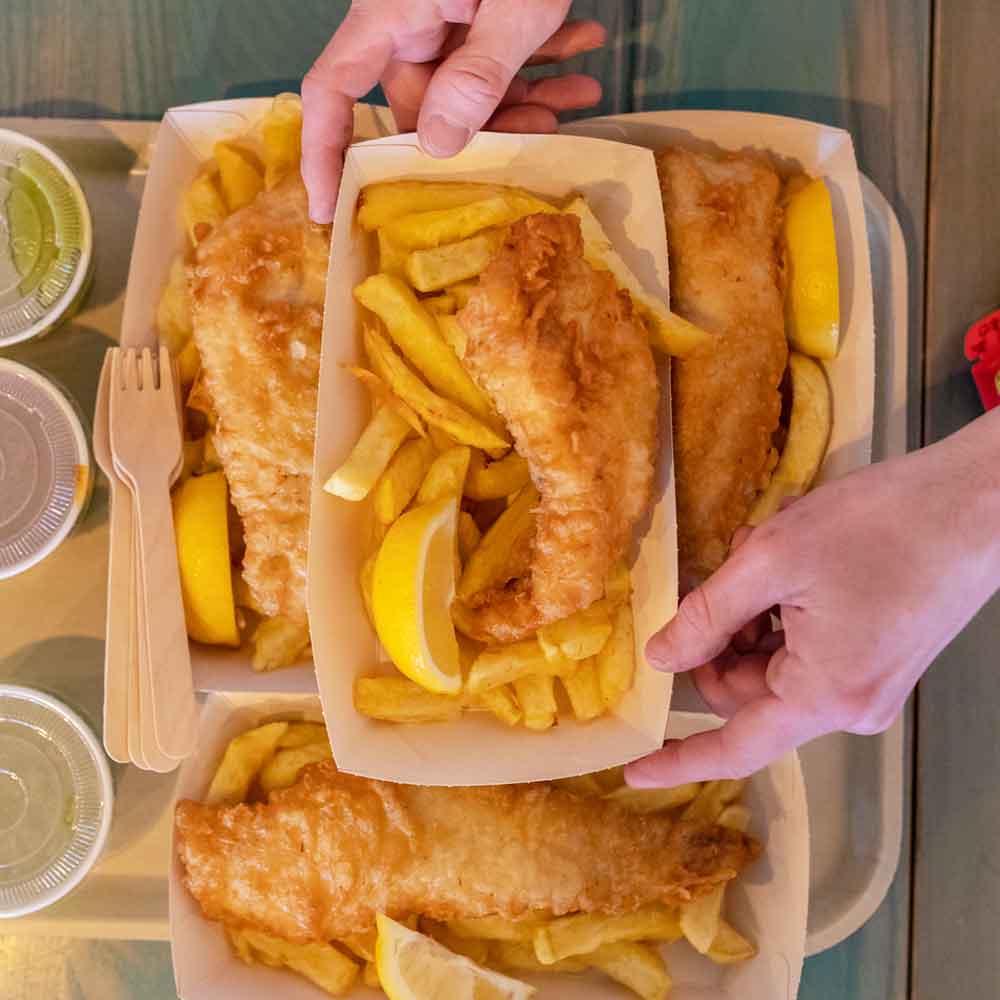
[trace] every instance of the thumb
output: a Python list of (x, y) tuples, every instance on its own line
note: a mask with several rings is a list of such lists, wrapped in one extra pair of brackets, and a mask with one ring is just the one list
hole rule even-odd
[(625, 767), (625, 779), (629, 786), (637, 788), (669, 787), (696, 781), (746, 777), (762, 769), (779, 757), (822, 733), (824, 728), (813, 718), (784, 703), (775, 695), (769, 694), (744, 706), (719, 729), (704, 731), (680, 740), (668, 740), (662, 749)]
[(707, 581), (684, 597), (674, 618), (646, 643), (646, 658), (657, 669), (679, 672), (690, 670), (718, 656), (729, 644), (734, 634), (759, 615), (784, 599), (794, 585), (791, 569), (775, 565), (773, 531), (766, 540), (758, 535), (738, 548)]
[(425, 93), (418, 121), (420, 143), (426, 152), (435, 157), (453, 156), (462, 150), (475, 132), (482, 128), (497, 108), (516, 74), (529, 58), (562, 24), (570, 6), (570, 0), (482, 0), (465, 42), (442, 62), (432, 77)]

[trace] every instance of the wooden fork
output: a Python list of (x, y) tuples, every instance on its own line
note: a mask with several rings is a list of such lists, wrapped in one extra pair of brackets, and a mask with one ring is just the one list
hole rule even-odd
[(161, 347), (157, 358), (148, 347), (141, 351), (115, 349), (110, 394), (111, 440), (116, 470), (132, 484), (144, 596), (139, 608), (140, 627), (145, 629), (153, 696), (153, 731), (161, 752), (176, 759), (187, 756), (195, 747), (197, 715), (177, 560), (169, 490), (174, 471), (183, 454), (172, 369), (168, 351)]

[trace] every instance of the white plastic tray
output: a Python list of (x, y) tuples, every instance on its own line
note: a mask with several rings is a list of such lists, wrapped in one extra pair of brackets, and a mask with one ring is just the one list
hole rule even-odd
[[(901, 838), (903, 797), (903, 730), (900, 723), (879, 737), (827, 736), (802, 751), (802, 761), (810, 804), (812, 839), (808, 955), (839, 943), (863, 924), (883, 900), (897, 867)], [(166, 940), (168, 936), (167, 874), (174, 776), (158, 776), (123, 767), (116, 772), (116, 811), (107, 855), (74, 893), (43, 913), (4, 923), (3, 932), (42, 935)], [(89, 122), (19, 119), (0, 123), (57, 144), (88, 190), (101, 238), (97, 249), (103, 266), (124, 271), (125, 261), (106, 258), (129, 253), (136, 216), (117, 210), (125, 192), (134, 200), (157, 126), (151, 123)], [(863, 185), (871, 251), (875, 304), (877, 378), (873, 459), (879, 460), (906, 452), (907, 301), (906, 251), (898, 221), (882, 195), (867, 179)], [(94, 555), (75, 562), (80, 579), (72, 582), (98, 596), (77, 609), (71, 631), (87, 642), (103, 634), (103, 587), (95, 577)], [(80, 321), (116, 337), (119, 310), (102, 301), (82, 315)], [(13, 652), (38, 637), (6, 632), (0, 652)], [(32, 595), (30, 579), (7, 583), (14, 604)], [(698, 708), (694, 693), (679, 683), (675, 708)], [(97, 682), (101, 662), (89, 655), (87, 665)], [(65, 622), (34, 622), (64, 634)], [(97, 552), (102, 542), (86, 538), (87, 552)], [(629, 128), (630, 116), (613, 119), (620, 129)]]

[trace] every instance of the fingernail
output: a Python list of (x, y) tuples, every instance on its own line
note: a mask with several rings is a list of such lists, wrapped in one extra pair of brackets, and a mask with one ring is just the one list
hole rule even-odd
[(674, 662), (667, 650), (663, 649), (659, 643), (657, 643), (656, 637), (652, 637), (647, 643), (644, 651), (647, 662), (655, 669), (666, 672), (672, 672), (674, 668)]
[(657, 787), (662, 783), (652, 775), (646, 772), (643, 766), (643, 761), (640, 761), (627, 765), (624, 770), (624, 777), (626, 784), (630, 787), (639, 789), (652, 788)]
[(312, 222), (319, 224), (328, 224), (332, 222), (334, 214), (334, 205), (332, 202), (318, 201), (310, 201), (309, 206), (309, 216)]
[(443, 158), (453, 156), (462, 151), (467, 144), (471, 136), (470, 130), (464, 126), (450, 122), (438, 115), (433, 115), (419, 130), (420, 143), (424, 151), (430, 155), (439, 158)]

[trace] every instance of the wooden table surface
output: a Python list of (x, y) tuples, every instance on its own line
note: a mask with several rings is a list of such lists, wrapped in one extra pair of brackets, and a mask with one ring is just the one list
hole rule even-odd
[[(1000, 36), (1000, 4), (962, 0), (577, 0), (574, 11), (602, 19), (612, 34), (609, 49), (578, 61), (605, 84), (604, 113), (674, 107), (737, 108), (803, 116), (847, 128), (854, 134), (861, 166), (888, 197), (901, 220), (911, 256), (910, 445), (939, 440), (979, 412), (960, 346), (965, 326), (1000, 300), (1000, 149), (1000, 84), (990, 40)], [(845, 943), (807, 962), (800, 996), (805, 1000), (931, 1000), (997, 997), (1000, 969), (996, 924), (1000, 906), (1000, 872), (993, 845), (1000, 834), (1000, 731), (990, 710), (1000, 702), (997, 639), (1000, 634), (1000, 602), (994, 601), (949, 648), (921, 686), (915, 734), (917, 773), (903, 858), (890, 896), (869, 923)], [(0, 4), (0, 115), (156, 118), (171, 104), (293, 90), (347, 9), (345, 0), (3, 0)], [(0, 994), (6, 997), (165, 998), (174, 995), (165, 945), (0, 939)]]

